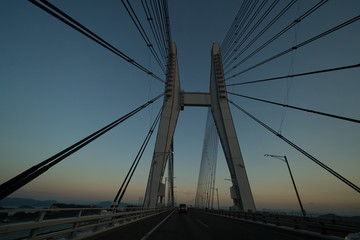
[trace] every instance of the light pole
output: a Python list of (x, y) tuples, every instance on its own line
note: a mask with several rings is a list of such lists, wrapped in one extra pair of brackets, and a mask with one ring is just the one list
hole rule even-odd
[(292, 182), (294, 186), (294, 187), (298, 200), (302, 213), (302, 214), (305, 218), (306, 214), (306, 213), (304, 209), (298, 192), (296, 186), (292, 173), (290, 169), (290, 167), (286, 156), (283, 156), (273, 155), (266, 154), (263, 156), (267, 157), (271, 157), (276, 158), (286, 163), (289, 171)]
[(215, 190), (216, 190), (217, 194), (217, 199), (218, 209), (219, 211), (219, 201), (218, 188), (211, 188)]

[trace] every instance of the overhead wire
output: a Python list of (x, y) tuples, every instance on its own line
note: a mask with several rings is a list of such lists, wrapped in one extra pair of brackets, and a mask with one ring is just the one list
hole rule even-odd
[(267, 59), (248, 68), (240, 72), (235, 74), (228, 78), (226, 79), (229, 80), (244, 73), (262, 65), (284, 55), (300, 48), (325, 36), (353, 23), (359, 20), (360, 20), (360, 15), (359, 15), (355, 17), (326, 31), (311, 38), (301, 43), (291, 47), (290, 48), (275, 55)]
[(165, 94), (163, 93), (152, 99), (148, 101), (144, 104), (125, 115), (97, 131), (74, 144), (58, 153), (25, 171), (4, 183), (0, 187), (0, 200), (6, 197), (12, 193), (36, 178), (64, 159), (84, 147), (115, 127), (121, 123), (128, 119), (148, 106), (160, 98)]
[(107, 49), (120, 57), (136, 67), (151, 76), (155, 79), (165, 84), (165, 81), (144, 67), (133, 59), (128, 56), (94, 33), (87, 28), (53, 5), (45, 0), (41, 0), (39, 1), (45, 5), (40, 4), (37, 0), (28, 0), (36, 6), (40, 8), (61, 21), (76, 30)]
[(286, 138), (277, 132), (257, 118), (230, 100), (228, 100), (231, 104), (255, 121), (275, 135), (284, 141), (314, 162), (321, 167), (343, 182), (347, 185), (352, 188), (359, 193), (360, 193), (360, 187), (359, 187), (338, 173), (329, 167), (313, 156), (308, 153), (304, 150)]
[(289, 75), (280, 76), (276, 77), (262, 79), (249, 81), (243, 82), (238, 83), (226, 84), (227, 87), (234, 86), (250, 84), (265, 82), (283, 79), (289, 78), (293, 78), (303, 76), (312, 75), (317, 74), (330, 72), (344, 70), (356, 68), (358, 68), (360, 67), (360, 63), (358, 64), (350, 65), (334, 68), (325, 69), (314, 71), (301, 73)]

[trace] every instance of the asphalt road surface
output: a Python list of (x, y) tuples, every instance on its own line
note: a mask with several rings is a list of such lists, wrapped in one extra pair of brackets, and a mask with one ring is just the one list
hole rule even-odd
[(214, 215), (194, 210), (190, 208), (187, 214), (178, 214), (177, 211), (164, 213), (160, 215), (137, 223), (131, 224), (127, 227), (98, 238), (99, 239), (118, 239), (165, 240), (177, 240), (184, 239), (189, 240), (194, 239), (198, 240), (205, 239), (223, 239), (260, 240), (270, 239), (283, 240), (312, 240), (329, 239), (321, 236), (314, 236), (302, 233), (251, 223)]

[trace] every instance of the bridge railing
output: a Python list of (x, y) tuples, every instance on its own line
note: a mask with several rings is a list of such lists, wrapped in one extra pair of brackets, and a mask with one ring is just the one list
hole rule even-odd
[(53, 238), (58, 239), (62, 238), (71, 239), (84, 239), (97, 234), (114, 229), (123, 225), (155, 215), (168, 210), (167, 208), (147, 209), (137, 209), (129, 208), (115, 211), (105, 208), (60, 208), (56, 209), (26, 209), (0, 210), (0, 215), (3, 220), (0, 226), (0, 231), (1, 239), (44, 239), (48, 239)]
[(217, 214), (256, 222), (278, 226), (286, 227), (294, 229), (303, 230), (334, 236), (343, 237), (350, 233), (360, 232), (360, 222), (353, 221), (349, 221), (338, 219), (326, 219), (311, 217), (294, 216), (290, 215), (285, 215), (263, 212), (243, 212), (220, 210), (203, 209), (202, 211), (205, 211), (209, 213)]

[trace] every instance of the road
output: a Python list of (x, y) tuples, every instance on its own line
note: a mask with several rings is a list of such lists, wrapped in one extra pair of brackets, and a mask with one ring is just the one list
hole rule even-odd
[[(188, 240), (195, 239), (238, 239), (245, 240), (249, 239), (254, 240), (274, 239), (281, 240), (312, 240), (329, 239), (325, 237), (308, 235), (303, 233), (297, 232), (251, 223), (214, 215), (198, 211), (190, 208), (187, 214), (178, 214), (176, 211), (172, 213), (168, 212), (159, 216), (153, 217), (137, 223), (131, 224), (127, 227), (115, 232), (102, 236), (97, 239), (124, 239), (159, 240), (166, 239), (179, 240), (184, 239)], [(159, 224), (162, 220), (163, 222)]]

